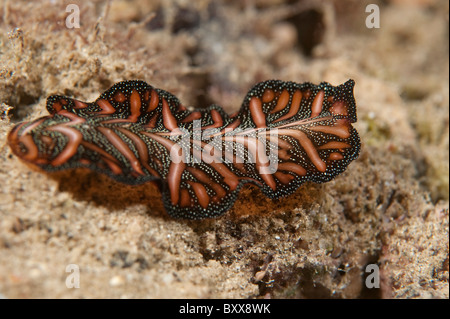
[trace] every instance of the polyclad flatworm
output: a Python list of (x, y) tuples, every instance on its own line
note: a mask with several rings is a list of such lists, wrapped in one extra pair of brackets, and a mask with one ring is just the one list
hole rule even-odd
[(119, 182), (135, 184), (158, 180), (166, 210), (173, 217), (196, 219), (216, 217), (221, 215), (233, 205), (240, 189), (246, 182), (258, 185), (264, 194), (273, 199), (291, 194), (306, 181), (320, 183), (329, 181), (345, 170), (349, 163), (358, 157), (361, 139), (351, 124), (357, 121), (355, 100), (353, 95), (354, 81), (350, 80), (336, 87), (324, 82), (318, 85), (270, 80), (255, 85), (246, 96), (239, 112), (230, 116), (215, 104), (205, 109), (187, 110), (175, 96), (163, 90), (155, 88), (142, 81), (125, 81), (115, 84), (92, 104), (56, 94), (47, 99), (47, 109), (50, 115), (16, 125), (8, 135), (8, 142), (13, 152), (21, 159), (47, 171), (52, 171), (84, 167), (106, 174)]

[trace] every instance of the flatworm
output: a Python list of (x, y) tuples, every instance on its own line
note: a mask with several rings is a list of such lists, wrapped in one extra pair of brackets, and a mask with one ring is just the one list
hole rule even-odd
[(21, 159), (47, 171), (52, 171), (84, 167), (103, 173), (122, 183), (135, 184), (159, 180), (164, 205), (169, 215), (179, 218), (200, 219), (220, 216), (233, 205), (242, 186), (246, 183), (256, 184), (267, 197), (277, 198), (291, 194), (303, 183), (309, 181), (320, 183), (329, 181), (345, 170), (349, 163), (358, 157), (360, 148), (360, 137), (351, 124), (357, 121), (355, 100), (353, 95), (354, 81), (350, 80), (336, 87), (324, 82), (318, 85), (270, 80), (255, 85), (248, 93), (238, 113), (229, 116), (217, 104), (204, 109), (187, 110), (175, 96), (163, 90), (155, 88), (142, 81), (124, 81), (116, 84), (91, 103), (57, 95), (50, 96), (47, 101), (47, 109), (50, 115), (16, 125), (8, 134), (8, 142), (13, 152)]

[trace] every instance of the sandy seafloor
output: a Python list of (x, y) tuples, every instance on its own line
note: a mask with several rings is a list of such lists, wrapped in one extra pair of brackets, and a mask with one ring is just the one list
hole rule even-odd
[[(341, 1), (225, 0), (122, 1), (62, 2), (44, 1), (0, 0), (0, 268), (0, 296), (7, 298), (449, 298), (449, 236), (449, 80), (448, 1), (436, 0)], [(15, 123), (45, 115), (45, 102), (48, 95), (60, 93), (91, 102), (118, 80), (140, 79), (173, 93), (186, 105), (204, 107), (213, 103), (221, 105), (230, 113), (237, 111), (247, 91), (257, 82), (272, 79), (319, 83), (325, 81), (337, 85), (354, 78), (358, 117), (357, 127), (362, 141), (361, 155), (343, 174), (326, 184), (305, 184), (294, 195), (275, 201), (269, 200), (255, 187), (245, 187), (231, 211), (219, 218), (199, 221), (174, 220), (164, 212), (158, 190), (151, 185), (125, 186), (92, 172), (76, 171), (49, 175), (33, 170), (13, 155), (6, 143), (6, 135)], [(367, 29), (365, 6), (370, 3), (380, 5), (380, 28)], [(365, 284), (366, 267), (375, 263), (380, 269), (380, 288), (368, 289)], [(66, 28), (68, 3), (77, 3), (80, 10), (80, 28)], [(68, 288), (66, 267), (73, 264), (79, 268), (80, 288)]]

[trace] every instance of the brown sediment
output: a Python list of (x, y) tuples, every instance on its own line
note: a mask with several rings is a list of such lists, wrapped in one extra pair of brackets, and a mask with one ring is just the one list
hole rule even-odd
[[(221, 218), (196, 222), (176, 221), (165, 216), (158, 189), (150, 185), (125, 186), (100, 175), (78, 170), (54, 176), (38, 174), (20, 162), (5, 146), (0, 153), (2, 187), (0, 191), (0, 260), (8, 260), (0, 264), (0, 294), (7, 298), (204, 298), (247, 299), (264, 298), (448, 298), (448, 122), (448, 1), (378, 1), (382, 20), (381, 29), (366, 29), (365, 3), (352, 1), (311, 2), (306, 11), (302, 2), (277, 0), (188, 2), (175, 0), (173, 6), (161, 1), (111, 1), (103, 17), (106, 1), (80, 2), (82, 25), (77, 29), (67, 29), (64, 24), (65, 8), (48, 2), (6, 1), (2, 9), (0, 79), (0, 142), (3, 146), (14, 123), (44, 115), (46, 97), (57, 92), (75, 96), (92, 97), (121, 79), (141, 79), (172, 91), (189, 105), (200, 106), (206, 101), (224, 106), (229, 114), (237, 111), (249, 87), (264, 79), (340, 83), (354, 77), (358, 119), (354, 126), (360, 134), (363, 146), (359, 159), (331, 183), (303, 186), (291, 196), (271, 201), (250, 185), (243, 188), (233, 209)], [(380, 289), (368, 289), (365, 285), (367, 264), (377, 264), (380, 270)], [(68, 264), (80, 266), (81, 288), (69, 289), (65, 284)], [(324, 37), (307, 58), (302, 53), (302, 43), (316, 34), (318, 28)], [(318, 148), (321, 154), (347, 151), (346, 145), (326, 144)], [(192, 190), (181, 189), (179, 202), (187, 208), (194, 202)], [(100, 156), (117, 175), (123, 172), (107, 152)], [(326, 100), (333, 114), (345, 113), (345, 106)], [(147, 111), (156, 110), (161, 101), (153, 99), (151, 89)], [(308, 16), (323, 16), (317, 23), (303, 23)], [(17, 26), (24, 32), (8, 37), (8, 32)], [(199, 14), (200, 19), (189, 20), (186, 13)], [(158, 166), (158, 158), (149, 153), (151, 161)], [(9, 114), (3, 103), (15, 108)], [(154, 118), (149, 120), (148, 128), (155, 127)], [(275, 109), (279, 91), (271, 103)], [(304, 32), (306, 26), (311, 26), (312, 32)], [(302, 98), (310, 101), (307, 91)], [(228, 187), (223, 176), (222, 187)]]

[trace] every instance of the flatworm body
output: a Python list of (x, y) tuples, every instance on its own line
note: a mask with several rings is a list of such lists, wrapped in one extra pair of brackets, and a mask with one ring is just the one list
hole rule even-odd
[(126, 81), (118, 83), (101, 95), (95, 102), (89, 103), (58, 95), (50, 96), (47, 101), (48, 116), (16, 125), (8, 135), (8, 143), (15, 154), (23, 160), (47, 171), (85, 167), (108, 175), (119, 182), (130, 184), (159, 181), (165, 208), (171, 216), (192, 219), (215, 217), (223, 214), (232, 206), (242, 185), (249, 182), (258, 185), (264, 194), (271, 198), (277, 198), (291, 194), (305, 181), (327, 182), (345, 170), (351, 161), (357, 158), (360, 150), (360, 137), (350, 123), (356, 122), (356, 106), (353, 94), (354, 81), (350, 80), (336, 87), (324, 82), (318, 85), (270, 80), (255, 85), (246, 96), (239, 112), (229, 116), (217, 105), (191, 111), (184, 107), (175, 96), (163, 90), (155, 88), (142, 81)]

